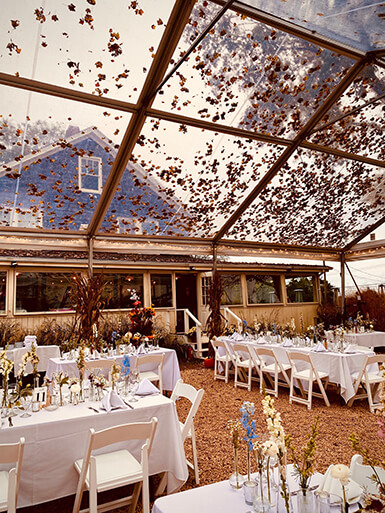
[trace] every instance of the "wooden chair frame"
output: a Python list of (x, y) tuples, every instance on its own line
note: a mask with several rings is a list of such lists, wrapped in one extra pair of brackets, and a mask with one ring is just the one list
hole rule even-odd
[[(154, 354), (138, 355), (136, 359), (135, 367), (139, 373), (139, 380), (147, 379), (152, 382), (157, 382), (159, 387), (160, 392), (163, 393), (163, 386), (162, 371), (165, 357), (165, 353), (159, 352)], [(140, 367), (149, 364), (153, 364), (155, 369), (157, 365), (157, 372), (154, 370), (144, 371), (140, 372)]]
[(376, 364), (380, 366), (385, 366), (385, 354), (379, 354), (377, 355), (367, 356), (364, 361), (362, 367), (357, 376), (354, 382), (354, 391), (355, 395), (348, 401), (348, 406), (351, 407), (354, 401), (358, 399), (368, 399), (369, 407), (371, 412), (374, 413), (376, 409), (380, 407), (380, 403), (376, 403), (375, 400), (376, 394), (380, 383), (385, 382), (385, 377), (382, 375), (380, 370), (374, 374), (369, 372), (367, 368), (371, 365)]
[(3, 474), (4, 480), (2, 479), (7, 485), (7, 500), (4, 502), (0, 502), (0, 511), (6, 511), (9, 513), (16, 513), (17, 503), (17, 498), (20, 480), (20, 475), (23, 457), (25, 443), (25, 439), (21, 437), (18, 443), (2, 444), (0, 446), (0, 464), (8, 464), (15, 463), (15, 466), (8, 471), (1, 471), (0, 474)]

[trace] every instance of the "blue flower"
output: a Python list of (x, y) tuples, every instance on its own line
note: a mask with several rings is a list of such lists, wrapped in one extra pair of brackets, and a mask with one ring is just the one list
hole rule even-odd
[(124, 375), (122, 376), (128, 376), (130, 372), (130, 358), (128, 355), (124, 355), (122, 363), (123, 370), (122, 374)]

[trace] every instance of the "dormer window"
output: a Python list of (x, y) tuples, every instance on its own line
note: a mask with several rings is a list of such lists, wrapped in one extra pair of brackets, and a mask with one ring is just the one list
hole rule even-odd
[(102, 190), (102, 162), (101, 158), (93, 157), (79, 157), (79, 187), (81, 191), (86, 192), (100, 194)]

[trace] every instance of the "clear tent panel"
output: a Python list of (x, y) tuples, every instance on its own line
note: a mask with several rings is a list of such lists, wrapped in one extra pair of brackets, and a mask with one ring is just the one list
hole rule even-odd
[(383, 123), (385, 107), (385, 71), (377, 66), (367, 66), (345, 94), (339, 99), (328, 114), (320, 123), (309, 139), (311, 142), (339, 149), (347, 152), (383, 160), (385, 156), (385, 150), (383, 142)]
[[(186, 126), (166, 121), (147, 119), (132, 158), (111, 204), (101, 230), (123, 233), (141, 233), (158, 235), (213, 236), (230, 215), (235, 211), (244, 196), (250, 191), (283, 151), (282, 147)], [(126, 219), (118, 219), (117, 212), (121, 210), (121, 203), (129, 204), (135, 199), (135, 206), (127, 209)]]
[(343, 247), (350, 242), (364, 230), (385, 216), (385, 189), (383, 185), (383, 169), (358, 162), (344, 159), (331, 155), (300, 149), (295, 153), (227, 233), (226, 238), (230, 239), (316, 246)]
[(163, 32), (174, 2), (170, 0), (155, 2), (148, 0), (141, 0), (140, 6), (135, 2), (126, 2), (122, 0), (63, 3), (52, 0), (44, 0), (40, 4), (27, 0), (19, 0), (15, 2), (3, 2), (0, 23), (0, 70), (12, 74), (60, 86), (69, 87), (85, 92), (133, 102), (137, 99)]
[(0, 226), (9, 226), (22, 228), (57, 229), (73, 230), (86, 229), (98, 202), (112, 165), (123, 134), (131, 115), (90, 105), (7, 87), (1, 86), (0, 104), (2, 114), (0, 120)]
[(383, 2), (373, 2), (369, 0), (319, 0), (315, 1), (291, 0), (287, 3), (280, 0), (272, 0), (268, 2), (261, 0), (244, 0), (242, 3), (293, 23), (311, 31), (337, 41), (341, 43), (363, 51), (369, 51), (385, 47), (385, 6)]
[[(353, 60), (317, 46), (232, 11), (227, 11), (200, 44), (169, 80), (155, 99), (153, 107), (199, 119), (289, 139), (294, 137), (331, 92), (354, 62)], [(183, 46), (198, 35), (214, 17), (215, 11), (211, 3), (203, 2), (194, 11), (181, 39)], [(183, 52), (178, 47), (172, 60), (176, 61)]]

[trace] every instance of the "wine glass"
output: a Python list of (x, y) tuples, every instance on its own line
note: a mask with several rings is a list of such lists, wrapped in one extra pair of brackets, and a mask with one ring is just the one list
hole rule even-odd
[(136, 402), (139, 400), (135, 397), (134, 392), (136, 391), (138, 383), (139, 383), (139, 373), (137, 369), (133, 369), (130, 373), (128, 384), (129, 384), (129, 389), (131, 396), (131, 402)]
[(26, 418), (31, 417), (31, 415), (28, 411), (31, 405), (32, 401), (32, 393), (27, 393), (22, 391), (23, 395), (22, 394), (21, 399), (22, 405), (24, 412), (20, 417), (21, 418)]

